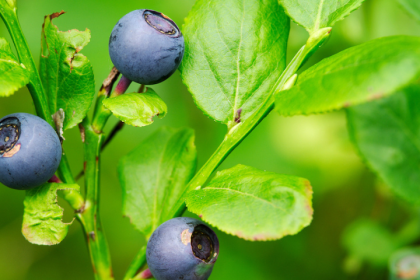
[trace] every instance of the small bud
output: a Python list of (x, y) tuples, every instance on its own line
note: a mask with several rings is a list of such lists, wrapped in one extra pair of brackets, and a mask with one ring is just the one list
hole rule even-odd
[(307, 41), (306, 45), (308, 46), (312, 46), (317, 45), (315, 46), (320, 47), (329, 39), (332, 28), (330, 27), (327, 27), (320, 29), (310, 35), (309, 39)]
[(297, 76), (299, 75), (295, 74), (293, 75), (287, 80), (282, 89), (283, 90), (287, 90), (291, 88), (295, 85), (297, 78)]

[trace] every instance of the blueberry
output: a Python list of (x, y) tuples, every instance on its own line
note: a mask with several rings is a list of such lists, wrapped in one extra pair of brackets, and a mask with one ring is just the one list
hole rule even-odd
[(152, 10), (141, 9), (130, 12), (120, 19), (113, 29), (109, 41), (109, 53), (114, 66), (126, 77), (131, 80), (141, 84), (150, 85), (159, 83), (170, 77), (177, 69), (182, 59), (184, 51), (184, 39), (178, 27), (173, 21), (163, 14)]
[(0, 182), (10, 188), (24, 190), (38, 186), (46, 182), (53, 176), (59, 165), (62, 153), (61, 143), (55, 130), (44, 120), (36, 116), (25, 113), (12, 114), (0, 119)]
[(148, 241), (146, 255), (147, 259), (147, 263), (152, 274), (156, 280), (172, 280), (176, 279), (191, 280), (203, 280), (208, 279), (219, 254), (219, 243), (216, 234), (207, 226), (201, 221), (190, 218), (183, 217), (181, 218), (175, 218), (168, 221), (159, 226), (153, 233)]

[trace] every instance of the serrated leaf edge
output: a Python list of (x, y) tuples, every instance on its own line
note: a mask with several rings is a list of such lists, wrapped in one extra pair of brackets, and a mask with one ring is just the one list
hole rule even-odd
[[(312, 204), (312, 200), (313, 190), (310, 181), (306, 179), (298, 177), (302, 181), (305, 186), (304, 192), (298, 191), (302, 194), (307, 198), (309, 202), (306, 206), (306, 210), (309, 214), (309, 218), (307, 222), (303, 224), (293, 232), (288, 232), (284, 234), (275, 235), (269, 234), (273, 237), (266, 237), (269, 235), (263, 233), (251, 236), (246, 236), (238, 231), (226, 230), (221, 228), (215, 224), (209, 221), (204, 214), (199, 213), (189, 208), (188, 207), (188, 198), (193, 192), (202, 190), (201, 189), (197, 190), (193, 190), (187, 193), (185, 200), (188, 210), (189, 211), (199, 216), (202, 220), (211, 225), (226, 233), (240, 238), (249, 241), (271, 241), (278, 240), (286, 236), (291, 235), (295, 235), (301, 231), (304, 228), (311, 224), (313, 217), (314, 210)], [(216, 172), (216, 176), (227, 170), (223, 170)], [(239, 164), (234, 167), (242, 166), (249, 167), (245, 165)], [(277, 174), (278, 173), (272, 172), (268, 173), (273, 173)]]

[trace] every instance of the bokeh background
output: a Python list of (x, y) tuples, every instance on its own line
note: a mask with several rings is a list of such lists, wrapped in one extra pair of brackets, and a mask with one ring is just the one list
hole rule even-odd
[[(362, 218), (373, 220), (392, 231), (397, 231), (407, 222), (412, 211), (390, 193), (385, 185), (367, 169), (349, 140), (346, 129), (345, 112), (341, 111), (324, 115), (284, 118), (272, 112), (226, 160), (219, 169), (229, 168), (239, 163), (270, 171), (301, 176), (310, 179), (314, 190), (314, 219), (311, 225), (295, 236), (289, 236), (274, 242), (250, 242), (219, 232), (221, 251), (211, 279), (385, 279), (387, 274), (386, 263), (371, 264), (349, 255), (343, 242), (343, 236), (349, 224)], [(126, 154), (159, 127), (165, 125), (176, 127), (188, 126), (195, 130), (200, 167), (223, 139), (226, 128), (204, 116), (195, 106), (191, 96), (182, 82), (178, 71), (169, 80), (153, 87), (168, 105), (168, 113), (166, 117), (145, 128), (125, 127), (103, 153), (101, 180), (101, 212), (103, 224), (109, 243), (116, 279), (121, 279), (134, 256), (145, 242), (143, 236), (132, 227), (128, 219), (121, 216), (121, 189), (117, 179), (116, 164), (120, 157)], [(194, 4), (194, 0), (128, 0), (122, 1), (100, 0), (18, 0), (20, 22), (35, 60), (39, 62), (41, 30), (44, 16), (62, 10), (67, 13), (53, 22), (62, 30), (90, 28), (92, 35), (91, 43), (82, 51), (93, 63), (97, 90), (112, 67), (108, 54), (108, 41), (111, 30), (120, 17), (135, 9), (147, 8), (164, 12), (180, 25)], [(80, 225), (76, 221), (71, 227), (66, 239), (58, 246), (44, 247), (29, 244), (21, 234), (24, 192), (12, 190), (0, 185), (0, 279), (8, 280), (23, 279), (93, 279), (90, 261)], [(420, 24), (410, 17), (399, 5), (396, 0), (367, 0), (361, 8), (336, 25), (330, 40), (308, 63), (306, 67), (346, 48), (378, 37), (400, 34), (420, 36)], [(0, 99), (0, 117), (15, 112), (35, 112), (27, 89), (21, 89), (11, 97)], [(82, 145), (78, 128), (65, 132), (66, 141), (64, 145), (74, 175), (82, 169), (83, 160)], [(307, 38), (307, 32), (292, 22), (289, 42), (288, 59), (303, 45)], [(59, 204), (66, 208), (64, 221), (72, 220), (72, 212), (61, 200)], [(0, 36), (9, 39), (6, 28), (0, 22)], [(118, 120), (113, 117), (106, 128), (108, 132)]]

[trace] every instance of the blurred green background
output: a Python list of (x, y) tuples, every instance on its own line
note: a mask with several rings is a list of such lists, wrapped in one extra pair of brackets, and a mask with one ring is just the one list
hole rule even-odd
[[(387, 188), (365, 167), (348, 138), (344, 112), (306, 117), (282, 118), (273, 111), (229, 157), (219, 169), (227, 168), (239, 163), (270, 171), (301, 176), (310, 180), (314, 190), (314, 219), (311, 225), (296, 236), (290, 236), (274, 242), (249, 242), (218, 232), (221, 245), (220, 256), (210, 279), (385, 279), (387, 272), (384, 262), (376, 265), (365, 263), (353, 256), (349, 257), (343, 245), (343, 233), (349, 224), (362, 218), (374, 220), (391, 231), (397, 230), (408, 221), (412, 210), (390, 194)], [(168, 116), (145, 128), (125, 127), (103, 153), (101, 180), (101, 212), (103, 224), (109, 243), (116, 279), (121, 279), (133, 257), (144, 243), (144, 239), (121, 214), (121, 192), (116, 173), (116, 164), (119, 158), (127, 153), (160, 126), (191, 127), (196, 131), (196, 142), (200, 167), (215, 149), (223, 138), (226, 128), (205, 117), (195, 106), (177, 71), (169, 80), (153, 87), (168, 105)], [(194, 3), (193, 0), (170, 1), (132, 0), (120, 1), (100, 0), (18, 0), (18, 12), (23, 30), (36, 61), (39, 61), (41, 30), (44, 16), (62, 10), (67, 13), (53, 22), (62, 30), (90, 28), (92, 35), (91, 43), (81, 51), (92, 61), (98, 89), (112, 67), (108, 54), (108, 41), (110, 32), (120, 17), (135, 9), (147, 8), (164, 12), (180, 25)], [(77, 222), (72, 225), (66, 239), (58, 246), (44, 247), (29, 244), (20, 233), (22, 218), (24, 192), (12, 190), (0, 185), (0, 279), (8, 280), (21, 279), (93, 279), (90, 261), (81, 228)], [(378, 37), (400, 34), (420, 36), (420, 24), (402, 10), (396, 0), (367, 0), (361, 8), (336, 25), (330, 40), (308, 63), (306, 67), (346, 48)], [(83, 160), (82, 145), (78, 129), (66, 130), (64, 147), (75, 175), (82, 169)], [(35, 112), (27, 89), (22, 89), (11, 97), (0, 99), (0, 117), (15, 112)], [(290, 34), (288, 60), (303, 45), (308, 36), (304, 29), (293, 23)], [(1, 22), (0, 36), (10, 39), (5, 28)], [(72, 219), (72, 212), (66, 208), (65, 222)], [(108, 132), (117, 121), (113, 117), (107, 127)], [(132, 90), (136, 90), (137, 85), (132, 85)]]

